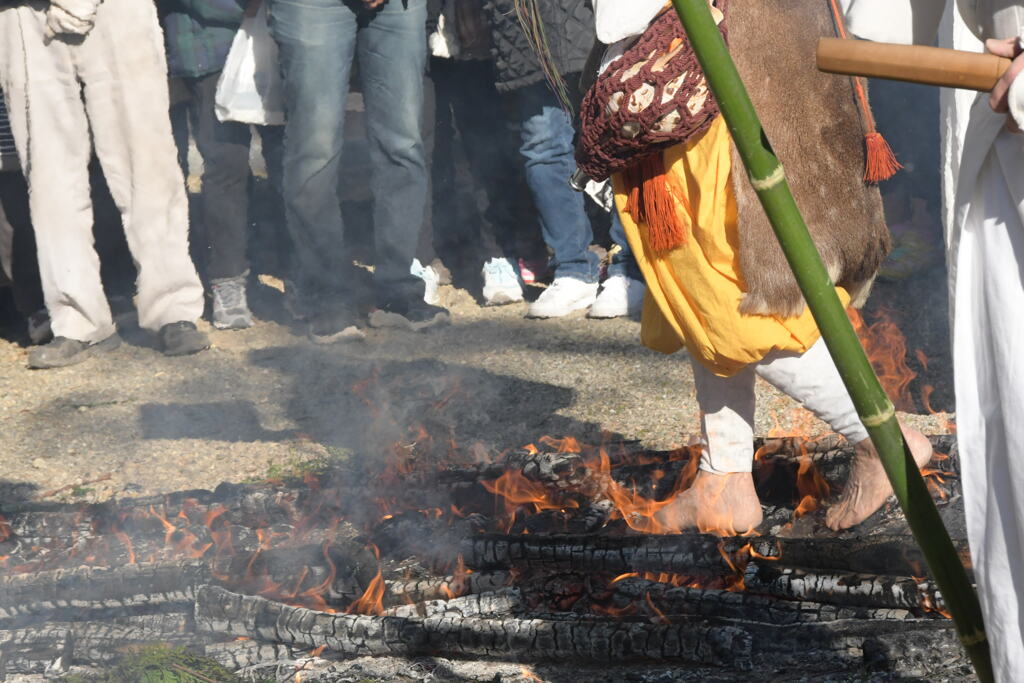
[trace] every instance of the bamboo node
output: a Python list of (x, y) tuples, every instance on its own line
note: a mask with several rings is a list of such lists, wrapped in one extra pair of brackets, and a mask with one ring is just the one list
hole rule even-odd
[(891, 419), (895, 417), (895, 408), (893, 404), (887, 401), (887, 406), (882, 411), (875, 415), (867, 416), (862, 416), (861, 420), (865, 427), (870, 428), (876, 428), (881, 426)]
[(769, 190), (785, 181), (786, 178), (783, 166), (780, 163), (771, 174), (764, 178), (750, 178), (751, 186), (758, 192)]

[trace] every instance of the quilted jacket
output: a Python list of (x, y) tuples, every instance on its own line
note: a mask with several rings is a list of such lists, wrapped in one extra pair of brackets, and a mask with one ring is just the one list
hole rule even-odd
[[(563, 76), (582, 72), (595, 38), (595, 22), (590, 0), (538, 0), (537, 3), (554, 63)], [(538, 59), (526, 38), (516, 16), (514, 0), (485, 0), (484, 7), (492, 29), (493, 48), (498, 75), (497, 88), (501, 91), (512, 91), (544, 80)]]

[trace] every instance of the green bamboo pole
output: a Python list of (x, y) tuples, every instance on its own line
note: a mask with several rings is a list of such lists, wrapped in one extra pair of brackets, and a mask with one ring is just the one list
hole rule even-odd
[(750, 178), (853, 402), (881, 457), (881, 461), (958, 630), (959, 636), (982, 682), (994, 679), (979, 601), (902, 434), (893, 405), (882, 388), (857, 337), (791, 193), (782, 165), (774, 154), (738, 72), (712, 16), (706, 0), (672, 0), (720, 108)]

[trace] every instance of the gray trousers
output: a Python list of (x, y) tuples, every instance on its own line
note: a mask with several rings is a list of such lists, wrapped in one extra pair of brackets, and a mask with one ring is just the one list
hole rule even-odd
[(138, 306), (140, 327), (154, 331), (171, 322), (196, 320), (203, 312), (203, 289), (188, 251), (188, 216), (185, 189), (170, 128), (167, 73), (162, 36), (152, 0), (106, 0), (100, 5), (93, 30), (86, 37), (60, 36), (51, 40), (44, 36), (46, 1), (34, 0), (30, 3), (0, 10), (0, 83), (5, 91), (12, 129), (28, 183), (43, 291), (55, 335), (83, 341), (100, 341), (116, 331), (101, 283), (99, 258), (94, 248), (88, 167), (93, 145), (123, 222), (128, 244), (138, 269)]

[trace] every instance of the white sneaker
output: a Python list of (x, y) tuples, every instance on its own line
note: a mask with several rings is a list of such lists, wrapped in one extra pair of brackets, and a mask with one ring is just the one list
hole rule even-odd
[(425, 302), (432, 305), (436, 305), (439, 301), (439, 276), (436, 270), (431, 265), (423, 266), (419, 259), (414, 259), (410, 268), (410, 273), (415, 276), (423, 280), (425, 284), (424, 297)]
[(628, 316), (635, 317), (639, 316), (642, 309), (646, 288), (643, 282), (630, 278), (624, 275), (615, 275), (604, 281), (600, 292), (588, 313), (588, 317), (606, 319)]
[(587, 283), (572, 277), (565, 276), (556, 278), (553, 282), (528, 309), (527, 317), (534, 318), (552, 318), (565, 316), (574, 311), (588, 308), (595, 302), (598, 288), (598, 283)]
[(522, 302), (524, 298), (523, 291), (511, 261), (506, 258), (492, 258), (483, 265), (482, 274), (484, 280), (483, 295), (485, 306), (494, 306)]

